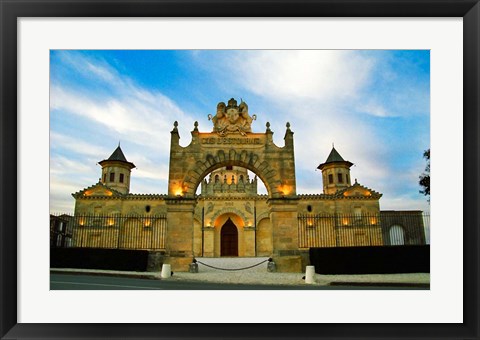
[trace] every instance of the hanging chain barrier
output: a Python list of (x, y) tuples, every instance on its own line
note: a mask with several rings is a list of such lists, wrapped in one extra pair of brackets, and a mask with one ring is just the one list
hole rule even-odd
[(193, 259), (193, 263), (198, 263), (213, 269), (228, 271), (237, 271), (249, 269), (260, 265), (268, 261), (269, 262), (273, 261), (272, 260), (271, 258), (268, 259), (263, 261), (259, 263), (249, 266), (241, 268), (221, 268), (209, 265), (195, 259)]

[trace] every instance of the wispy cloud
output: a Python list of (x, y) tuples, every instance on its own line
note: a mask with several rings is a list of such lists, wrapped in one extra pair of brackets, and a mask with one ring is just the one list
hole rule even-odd
[(91, 171), (93, 167), (84, 163), (78, 162), (78, 160), (73, 159), (56, 155), (50, 158), (50, 175), (56, 175), (71, 174), (75, 172), (78, 173), (87, 173)]
[(107, 154), (111, 150), (108, 150), (104, 147), (100, 145), (97, 145), (68, 136), (62, 134), (57, 132), (51, 131), (50, 134), (50, 145), (52, 149), (59, 149), (59, 148), (70, 151), (74, 153), (91, 157), (96, 157)]
[(167, 98), (160, 94), (149, 94), (151, 101), (143, 100), (137, 96), (146, 94), (139, 90), (130, 97), (124, 97), (120, 99), (108, 98), (93, 99), (72, 89), (65, 89), (54, 85), (51, 89), (51, 110), (63, 110), (68, 113), (80, 116), (88, 120), (93, 124), (100, 124), (99, 129), (105, 129), (116, 135), (139, 145), (150, 148), (155, 145), (164, 152), (169, 151), (164, 149), (164, 137), (158, 131), (170, 131), (173, 120), (179, 120), (185, 123), (190, 119), (173, 103)]
[(69, 73), (74, 72), (80, 76), (88, 79), (92, 79), (97, 82), (102, 81), (108, 83), (124, 83), (128, 79), (123, 79), (117, 70), (106, 61), (100, 58), (94, 59), (79, 51), (63, 51), (62, 50), (54, 52), (59, 61), (59, 65), (66, 67), (69, 71)]
[(241, 52), (235, 55), (234, 61), (223, 62), (223, 65), (231, 68), (235, 75), (232, 79), (242, 83), (244, 87), (261, 96), (272, 96), (283, 101), (291, 102), (300, 99), (317, 102), (329, 101), (333, 99), (340, 100), (357, 96), (362, 87), (368, 82), (371, 70), (374, 65), (374, 60), (366, 58), (356, 53), (349, 51), (303, 51), (261, 51)]

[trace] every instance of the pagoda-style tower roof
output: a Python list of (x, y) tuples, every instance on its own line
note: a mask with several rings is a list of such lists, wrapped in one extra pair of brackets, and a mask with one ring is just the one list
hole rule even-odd
[(322, 169), (328, 164), (335, 163), (342, 163), (350, 167), (354, 164), (352, 163), (343, 159), (343, 158), (333, 146), (332, 149), (326, 161), (318, 166), (317, 169), (323, 170)]
[(130, 167), (130, 169), (135, 168), (135, 165), (127, 160), (122, 150), (121, 149), (120, 144), (111, 155), (108, 159), (100, 161), (99, 164), (102, 165), (103, 165), (108, 162), (112, 162), (111, 161), (124, 163)]

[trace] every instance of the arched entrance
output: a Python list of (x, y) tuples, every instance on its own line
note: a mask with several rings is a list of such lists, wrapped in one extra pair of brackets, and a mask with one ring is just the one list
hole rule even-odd
[(229, 217), (221, 229), (221, 240), (220, 238), (221, 246), (221, 256), (238, 256), (238, 231), (236, 226), (230, 218)]

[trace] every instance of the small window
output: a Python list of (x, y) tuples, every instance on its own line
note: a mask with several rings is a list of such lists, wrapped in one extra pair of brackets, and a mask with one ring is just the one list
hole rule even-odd
[(235, 183), (235, 177), (236, 176), (232, 175), (232, 184)]
[(339, 183), (343, 183), (343, 177), (341, 173), (336, 174), (338, 175), (338, 181)]
[(122, 183), (124, 182), (124, 174), (120, 174), (119, 177), (119, 182)]
[(333, 182), (333, 175), (331, 174), (328, 175), (329, 183), (330, 184), (334, 183)]
[(310, 205), (307, 206), (307, 211), (310, 212), (312, 212), (312, 206)]
[(110, 174), (110, 180), (109, 178), (110, 182), (114, 182), (115, 178), (115, 174), (116, 173), (112, 172)]
[(106, 180), (106, 172), (103, 176), (103, 181), (105, 184)]
[(346, 174), (346, 183), (349, 184), (350, 182), (348, 174)]
[(145, 210), (148, 214), (151, 210), (151, 206), (150, 205), (146, 205)]
[(215, 175), (215, 183), (218, 183), (219, 181), (219, 175)]
[(230, 166), (226, 166), (226, 170), (233, 170), (233, 166), (229, 165)]
[(240, 181), (243, 182), (244, 182), (244, 176), (242, 175), (240, 175)]

